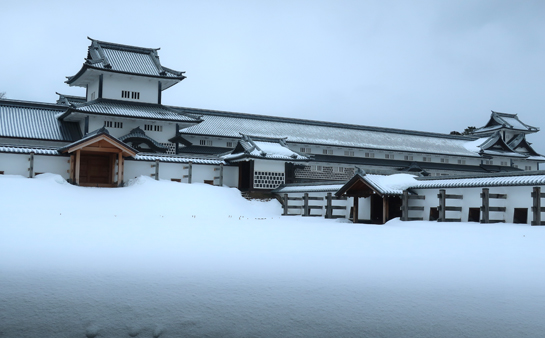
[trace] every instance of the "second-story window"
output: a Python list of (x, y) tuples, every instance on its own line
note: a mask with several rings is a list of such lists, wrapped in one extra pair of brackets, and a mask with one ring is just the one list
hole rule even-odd
[(354, 151), (349, 150), (345, 150), (344, 153), (345, 156), (354, 156)]
[(105, 120), (104, 125), (105, 127), (110, 128), (123, 128), (123, 124), (122, 122), (106, 121)]
[(302, 147), (301, 149), (300, 147), (300, 152), (305, 153), (311, 153), (311, 148), (306, 148)]
[(202, 146), (212, 146), (213, 142), (212, 144), (212, 140), (200, 140), (199, 144)]
[(140, 93), (138, 92), (133, 92), (125, 90), (122, 90), (121, 95), (122, 98), (132, 99), (139, 100), (140, 98)]

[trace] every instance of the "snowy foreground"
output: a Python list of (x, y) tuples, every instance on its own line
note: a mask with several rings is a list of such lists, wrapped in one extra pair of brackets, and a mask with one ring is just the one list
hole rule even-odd
[(281, 207), (276, 201), (267, 202), (245, 201), (235, 189), (157, 181), (142, 177), (126, 188), (116, 189), (83, 188), (69, 185), (58, 176), (46, 174), (33, 179), (0, 175), (0, 337), (404, 337), (539, 337), (545, 333), (545, 227), (508, 224), (409, 222), (392, 221), (383, 226), (364, 225), (324, 219), (280, 216)]

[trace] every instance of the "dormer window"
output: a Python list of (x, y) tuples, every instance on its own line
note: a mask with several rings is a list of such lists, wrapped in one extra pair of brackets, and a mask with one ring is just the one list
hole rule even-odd
[(140, 98), (140, 93), (138, 92), (133, 92), (125, 90), (122, 90), (121, 97), (123, 98), (139, 100)]

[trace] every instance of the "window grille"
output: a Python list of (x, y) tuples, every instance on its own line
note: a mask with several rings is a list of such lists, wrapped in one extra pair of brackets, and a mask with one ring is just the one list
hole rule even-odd
[(394, 159), (394, 154), (385, 154), (385, 158), (388, 159)]
[(465, 165), (466, 164), (466, 160), (464, 159), (458, 159), (458, 164), (461, 164)]
[(176, 154), (176, 145), (175, 143), (167, 142), (166, 143), (162, 143), (160, 144), (168, 148), (166, 154)]
[(441, 163), (449, 163), (449, 159), (447, 158), (441, 158)]
[(525, 170), (532, 170), (532, 166), (525, 166)]
[(122, 122), (106, 121), (105, 120), (104, 125), (105, 127), (110, 128), (123, 128), (123, 124)]
[(300, 152), (305, 153), (311, 153), (311, 148), (307, 148), (303, 147), (301, 149), (300, 147)]
[(350, 151), (346, 150), (348, 151), (344, 151), (344, 155), (347, 156), (354, 156), (354, 151)]
[(285, 176), (283, 172), (272, 172), (254, 171), (254, 188), (261, 189), (274, 189), (285, 183)]
[(122, 90), (121, 97), (124, 98), (130, 98), (130, 91)]
[(365, 155), (365, 157), (370, 158), (374, 158), (375, 156), (375, 154), (371, 152), (366, 152)]
[(212, 146), (213, 143), (212, 140), (200, 140), (199, 144), (202, 146)]
[(331, 149), (323, 149), (323, 154), (326, 155), (331, 155), (333, 154), (333, 150)]
[(413, 156), (411, 155), (405, 155), (404, 158), (404, 160), (411, 161), (413, 160)]
[(232, 148), (233, 146), (233, 142), (227, 142), (226, 145), (226, 147)]
[(431, 157), (427, 156), (424, 156), (423, 158), (423, 162), (431, 162)]

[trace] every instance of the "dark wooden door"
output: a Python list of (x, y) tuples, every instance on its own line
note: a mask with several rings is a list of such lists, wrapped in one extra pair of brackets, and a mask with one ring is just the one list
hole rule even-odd
[(111, 158), (110, 154), (82, 154), (80, 161), (80, 184), (111, 184)]

